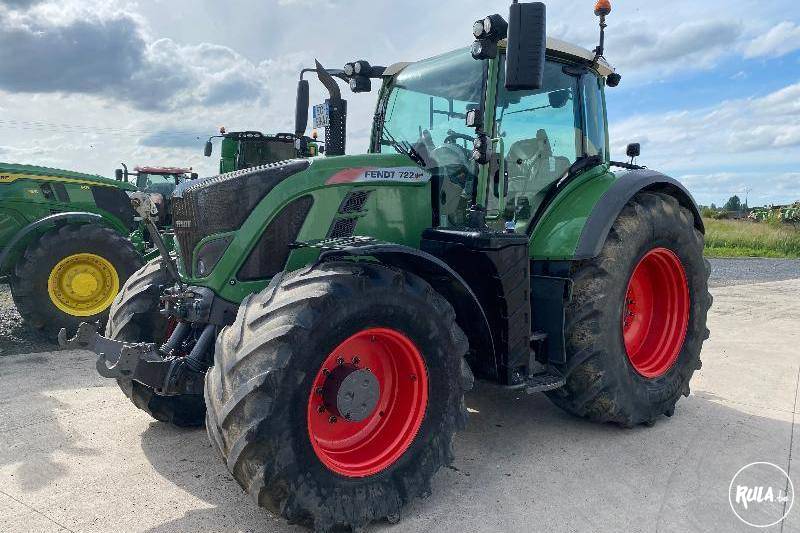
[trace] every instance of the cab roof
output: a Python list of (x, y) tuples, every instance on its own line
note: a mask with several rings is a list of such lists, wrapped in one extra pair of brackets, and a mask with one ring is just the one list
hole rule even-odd
[[(552, 37), (547, 37), (547, 50), (550, 54), (567, 58), (593, 62), (595, 58), (594, 52), (580, 46)], [(597, 72), (605, 78), (616, 70), (602, 57), (597, 60)], [(388, 67), (383, 75), (390, 77), (400, 73), (408, 66), (412, 64), (411, 62), (399, 62)], [(499, 43), (502, 48), (506, 46), (506, 40), (503, 40)]]
[(175, 167), (161, 167), (143, 166), (141, 167), (137, 166), (133, 171), (148, 174), (160, 175), (183, 174), (187, 174), (192, 172), (192, 169), (188, 169)]

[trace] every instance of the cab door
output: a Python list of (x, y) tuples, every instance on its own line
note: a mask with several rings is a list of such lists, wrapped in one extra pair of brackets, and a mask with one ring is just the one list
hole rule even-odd
[[(501, 59), (498, 77), (498, 88), (496, 100), (494, 142), (497, 155), (487, 196), (487, 212), (498, 229), (513, 226), (517, 232), (524, 233), (532, 219), (545, 200), (548, 192), (567, 172), (571, 165), (582, 155), (601, 155), (605, 158), (606, 147), (602, 99), (598, 78), (586, 71), (560, 62), (549, 60), (545, 67), (543, 88), (535, 91), (505, 91), (503, 59)], [(591, 121), (583, 114), (587, 97), (592, 99), (592, 107), (602, 113)], [(584, 134), (588, 125), (593, 134), (588, 136)], [(586, 83), (594, 84), (594, 90), (587, 90)]]

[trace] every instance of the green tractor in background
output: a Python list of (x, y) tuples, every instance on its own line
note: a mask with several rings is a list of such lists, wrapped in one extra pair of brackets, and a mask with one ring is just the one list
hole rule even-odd
[[(709, 306), (708, 265), (703, 256), (704, 228), (697, 206), (686, 189), (674, 179), (633, 164), (610, 161), (604, 94), (621, 80), (603, 57), (603, 42), (594, 52), (545, 36), (545, 4), (513, 3), (508, 21), (496, 14), (474, 24), (474, 46), (417, 62), (378, 67), (359, 60), (340, 70), (312, 69), (331, 96), (314, 110), (314, 125), (325, 128), (326, 157), (289, 160), (188, 183), (176, 190), (173, 201), (178, 260), (165, 255), (136, 272), (116, 299), (103, 337), (88, 323), (62, 345), (95, 350), (99, 374), (115, 380), (135, 405), (158, 420), (181, 426), (205, 426), (212, 444), (240, 485), (261, 505), (291, 521), (326, 531), (342, 527), (361, 528), (374, 520), (398, 521), (403, 506), (430, 493), (433, 474), (453, 460), (453, 436), (468, 420), (464, 397), (476, 377), (515, 391), (544, 392), (559, 407), (582, 418), (629, 427), (672, 415), (700, 364)], [(368, 154), (345, 156), (347, 108), (335, 78), (346, 80), (353, 92), (368, 92), (374, 80), (381, 83)], [(308, 123), (308, 81), (300, 77), (294, 139), (302, 139)], [(601, 0), (596, 7), (603, 29), (611, 4)]]
[(220, 131), (220, 135), (211, 137), (206, 143), (204, 155), (209, 158), (213, 152), (213, 139), (222, 139), (219, 170), (221, 174), (259, 166), (289, 159), (315, 157), (325, 150), (316, 139), (316, 133), (312, 138), (285, 133), (270, 135), (255, 131), (229, 132), (223, 127)]
[(54, 337), (62, 326), (75, 330), (81, 321), (104, 321), (113, 300), (129, 277), (143, 265), (144, 248), (138, 249), (128, 237), (138, 228), (128, 194), (137, 191), (134, 185), (97, 176), (44, 167), (0, 163), (0, 277), (10, 283), (14, 301), (19, 312), (30, 326)]

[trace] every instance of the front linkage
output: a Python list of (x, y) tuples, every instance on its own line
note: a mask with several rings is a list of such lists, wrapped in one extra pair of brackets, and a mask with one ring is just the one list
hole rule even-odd
[(142, 218), (161, 254), (162, 263), (174, 285), (164, 290), (161, 297), (160, 313), (170, 320), (173, 327), (166, 342), (160, 346), (156, 343), (131, 343), (110, 339), (98, 333), (98, 324), (81, 323), (74, 338), (69, 339), (65, 329), (61, 330), (58, 337), (60, 347), (68, 349), (86, 349), (94, 352), (99, 356), (95, 366), (101, 376), (114, 379), (128, 379), (144, 384), (161, 396), (202, 395), (203, 391), (205, 372), (211, 364), (209, 353), (219, 329), (229, 321), (229, 317), (236, 312), (236, 306), (217, 298), (211, 289), (199, 287), (188, 287), (180, 282), (176, 266), (152, 221), (157, 212), (148, 195), (136, 193), (131, 198), (133, 207)]
[(160, 347), (156, 344), (148, 343), (127, 343), (106, 338), (98, 333), (96, 324), (82, 323), (75, 337), (68, 340), (64, 329), (59, 335), (59, 343), (62, 348), (90, 350), (99, 355), (96, 364), (97, 372), (103, 377), (116, 379), (127, 378), (149, 386), (161, 396), (195, 395), (202, 394), (206, 364), (202, 356), (213, 340), (215, 332), (214, 325), (207, 325), (189, 356), (183, 357), (172, 355), (189, 326), (183, 323), (177, 327), (166, 344)]

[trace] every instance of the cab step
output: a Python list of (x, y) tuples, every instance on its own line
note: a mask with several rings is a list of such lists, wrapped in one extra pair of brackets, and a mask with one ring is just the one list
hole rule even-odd
[(530, 394), (555, 390), (565, 386), (566, 382), (565, 378), (560, 375), (548, 372), (542, 372), (528, 377), (525, 384), (525, 389), (526, 393)]

